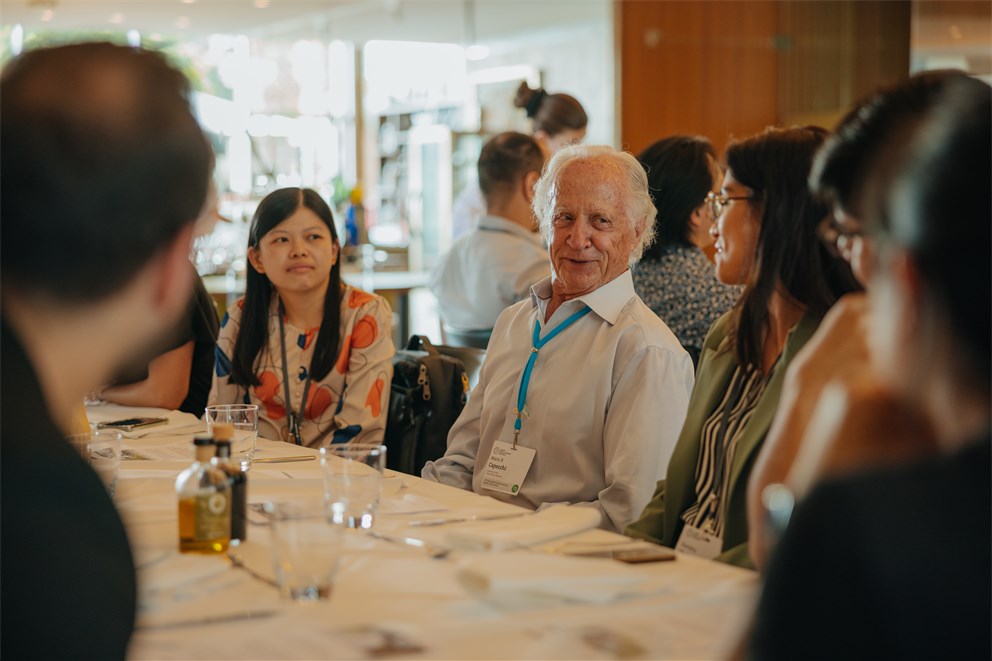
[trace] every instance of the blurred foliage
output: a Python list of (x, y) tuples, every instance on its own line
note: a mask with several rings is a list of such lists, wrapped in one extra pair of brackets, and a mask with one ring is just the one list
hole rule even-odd
[[(104, 41), (127, 46), (126, 32), (106, 30), (102, 31), (96, 30), (74, 31), (59, 30), (45, 31), (24, 31), (23, 51), (39, 48), (90, 41)], [(211, 72), (213, 80), (204, 81), (198, 70), (194, 66), (192, 59), (178, 50), (179, 41), (175, 39), (152, 40), (143, 36), (141, 45), (145, 48), (161, 52), (172, 65), (184, 73), (189, 80), (193, 89), (217, 94), (218, 89), (226, 91), (226, 95), (222, 93), (217, 95), (230, 97), (230, 91), (220, 83), (215, 72)], [(14, 56), (10, 47), (10, 38), (13, 26), (5, 25), (0, 28), (0, 66), (4, 66)]]

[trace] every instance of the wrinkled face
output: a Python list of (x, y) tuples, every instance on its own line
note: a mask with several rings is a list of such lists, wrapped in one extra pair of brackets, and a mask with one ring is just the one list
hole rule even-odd
[(750, 198), (754, 195), (751, 190), (736, 180), (729, 169), (724, 177), (721, 193), (728, 201), (711, 229), (711, 234), (715, 240), (715, 273), (718, 280), (726, 285), (740, 285), (746, 283), (753, 268), (760, 225), (761, 204), (743, 198)]
[(266, 275), (275, 288), (280, 291), (306, 292), (326, 287), (330, 278), (330, 272), (338, 257), (338, 246), (332, 239), (329, 227), (311, 210), (302, 205), (285, 220), (261, 237), (257, 248), (249, 248), (248, 257), (256, 271)]
[(577, 160), (566, 164), (559, 173), (552, 194), (549, 251), (553, 274), (553, 288), (556, 294), (564, 296), (566, 300), (592, 291), (612, 280), (627, 270), (629, 258), (644, 228), (634, 228), (628, 215), (627, 202), (628, 186), (615, 167), (600, 160)]

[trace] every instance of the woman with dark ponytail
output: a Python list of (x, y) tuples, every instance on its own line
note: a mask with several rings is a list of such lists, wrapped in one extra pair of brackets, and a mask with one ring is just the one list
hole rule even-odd
[(531, 89), (526, 82), (521, 82), (514, 100), (514, 105), (525, 110), (527, 117), (532, 120), (532, 130), (534, 137), (542, 147), (548, 157), (565, 145), (581, 142), (585, 136), (588, 117), (582, 105), (572, 96), (562, 93), (549, 94), (543, 88)]
[(391, 310), (383, 298), (343, 284), (340, 277), (340, 247), (330, 208), (314, 190), (289, 188), (274, 191), (261, 201), (253, 217), (249, 237), (246, 295), (232, 306), (222, 319), (209, 404), (258, 404), (260, 436), (314, 447), (343, 442), (378, 444), (383, 440), (392, 370)]
[[(562, 93), (549, 94), (542, 88), (532, 90), (524, 80), (519, 86), (513, 102), (515, 106), (524, 109), (528, 118), (532, 120), (532, 134), (544, 153), (545, 161), (562, 147), (571, 144), (582, 142), (585, 136), (588, 117), (580, 102), (570, 95)], [(452, 228), (453, 240), (475, 228), (480, 217), (486, 214), (487, 210), (477, 182), (470, 182), (454, 202), (452, 216)]]

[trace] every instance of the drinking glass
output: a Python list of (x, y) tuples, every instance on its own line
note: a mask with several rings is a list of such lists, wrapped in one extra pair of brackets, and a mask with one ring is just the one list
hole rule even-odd
[(76, 449), (97, 473), (104, 483), (110, 496), (114, 498), (120, 467), (122, 438), (119, 431), (111, 429), (101, 429), (86, 433), (69, 435), (69, 439)]
[(385, 464), (386, 448), (380, 445), (360, 445), (342, 444), (321, 448), (321, 462), (324, 484), (325, 505), (329, 516), (335, 524), (351, 528), (371, 528), (378, 510), (382, 492), (382, 481)]
[(213, 435), (213, 425), (220, 423), (231, 424), (234, 428), (234, 433), (232, 438), (231, 457), (233, 461), (240, 463), (242, 471), (250, 470), (255, 451), (258, 431), (258, 405), (231, 404), (209, 406), (205, 410), (205, 416), (208, 434)]
[(343, 529), (329, 521), (322, 503), (316, 499), (309, 502), (266, 502), (263, 507), (270, 520), (272, 557), (276, 576), (283, 598), (298, 602), (316, 602), (330, 599), (343, 543)]

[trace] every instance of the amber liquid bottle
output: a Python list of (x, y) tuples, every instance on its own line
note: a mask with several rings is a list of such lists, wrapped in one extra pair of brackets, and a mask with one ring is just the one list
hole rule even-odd
[(234, 430), (232, 425), (226, 424), (215, 424), (213, 428), (214, 434), (214, 441), (217, 449), (215, 458), (211, 462), (227, 475), (231, 486), (231, 540), (241, 542), (246, 540), (247, 505), (246, 501), (247, 491), (247, 473), (242, 470), (240, 464), (231, 460), (231, 439)]
[(179, 548), (180, 552), (219, 553), (227, 552), (230, 540), (231, 512), (231, 489), (228, 475), (210, 463), (216, 451), (213, 438), (200, 436), (194, 439), (195, 462), (177, 477), (176, 488), (178, 498)]

